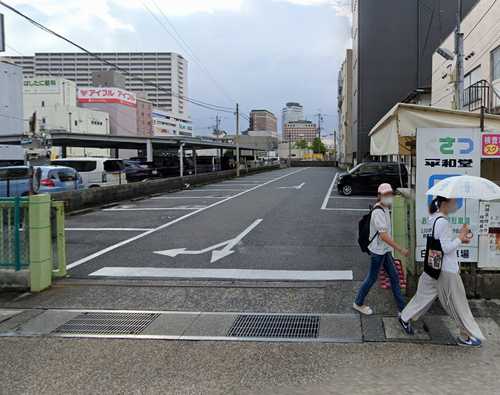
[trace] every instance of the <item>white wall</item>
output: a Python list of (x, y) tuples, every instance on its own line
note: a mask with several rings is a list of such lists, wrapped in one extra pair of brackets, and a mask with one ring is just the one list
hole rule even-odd
[(18, 134), (22, 133), (27, 123), (23, 119), (23, 85), (22, 68), (7, 62), (0, 61), (0, 135)]
[[(474, 79), (484, 79), (492, 83), (492, 69), (491, 54), (494, 49), (500, 46), (500, 2), (493, 0), (480, 0), (477, 4), (464, 19), (461, 26), (464, 34), (464, 54), (466, 58), (464, 66), (466, 74), (474, 70), (479, 67), (474, 74)], [(435, 53), (433, 57), (432, 96), (431, 102), (433, 106), (441, 107), (450, 109), (454, 107), (453, 102), (453, 96), (454, 88), (450, 80), (453, 68), (453, 62), (444, 60), (441, 56)], [(454, 37), (452, 33), (440, 46), (452, 51), (454, 50)], [(500, 80), (495, 90), (500, 93)], [(500, 107), (500, 102), (497, 98), (496, 103)]]

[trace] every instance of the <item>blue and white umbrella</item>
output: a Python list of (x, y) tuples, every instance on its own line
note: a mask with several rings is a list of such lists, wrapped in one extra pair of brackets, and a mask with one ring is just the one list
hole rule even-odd
[(495, 200), (500, 200), (500, 187), (491, 181), (487, 179), (480, 177), (465, 175), (453, 176), (442, 180), (428, 190), (426, 194), (432, 196), (441, 196), (447, 198), (458, 198), (484, 200), (488, 201)]

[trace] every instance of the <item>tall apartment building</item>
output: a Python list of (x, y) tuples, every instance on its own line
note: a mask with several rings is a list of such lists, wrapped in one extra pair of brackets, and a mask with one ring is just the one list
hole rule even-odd
[(294, 142), (304, 140), (311, 143), (317, 136), (317, 129), (316, 125), (310, 121), (302, 120), (294, 121), (288, 122), (284, 124), (283, 133), (283, 142)]
[(352, 49), (346, 49), (346, 56), (339, 71), (338, 84), (338, 149), (337, 156), (338, 160), (341, 164), (352, 165), (353, 161), (353, 143), (352, 124)]
[[(420, 88), (427, 88), (431, 86), (432, 72), (432, 56), (439, 45), (452, 31), (456, 24), (457, 0), (418, 0), (412, 1), (390, 0), (353, 0), (353, 25), (352, 29), (353, 45), (353, 98), (352, 105), (353, 121), (352, 125), (356, 143), (353, 152), (359, 162), (369, 154), (369, 140), (368, 133), (388, 110)], [(462, 0), (462, 15), (466, 15), (478, 0)]]
[[(176, 114), (182, 117), (188, 117), (187, 101), (183, 98), (188, 97), (188, 63), (181, 55), (174, 53), (163, 53), (149, 52), (145, 53), (125, 52), (96, 53), (100, 58), (113, 63), (131, 74), (126, 76), (125, 89), (135, 93), (145, 93), (148, 100), (152, 102), (154, 106)], [(59, 76), (75, 82), (78, 87), (85, 87), (92, 86), (92, 73), (110, 69), (110, 66), (85, 53), (36, 53), (33, 57), (19, 56), (9, 57), (13, 62), (22, 67), (25, 76)]]
[(285, 106), (282, 111), (282, 126), (284, 129), (284, 125), (289, 122), (299, 121), (304, 120), (304, 114), (303, 107), (299, 103), (293, 102), (288, 102)]
[(277, 137), (277, 119), (275, 115), (271, 112), (267, 110), (253, 110), (250, 112), (249, 133), (254, 132), (260, 132), (264, 133), (269, 136), (273, 137)]

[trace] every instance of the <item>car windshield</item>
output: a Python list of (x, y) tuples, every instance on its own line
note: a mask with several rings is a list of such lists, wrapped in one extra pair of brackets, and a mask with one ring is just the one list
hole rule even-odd
[(348, 171), (351, 174), (353, 174), (359, 170), (363, 165), (363, 163), (361, 163), (355, 166), (355, 167)]

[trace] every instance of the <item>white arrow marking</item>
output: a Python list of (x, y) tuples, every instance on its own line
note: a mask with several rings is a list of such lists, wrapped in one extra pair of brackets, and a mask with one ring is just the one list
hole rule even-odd
[[(211, 263), (213, 263), (225, 257), (234, 253), (235, 251), (232, 250), (236, 245), (262, 221), (262, 219), (257, 219), (248, 227), (236, 237), (232, 239), (224, 241), (201, 250), (188, 250), (185, 248), (181, 248), (159, 251), (154, 251), (155, 255), (156, 254), (162, 255), (174, 258), (179, 255), (198, 255), (206, 253), (212, 250)], [(219, 248), (225, 246), (222, 250), (216, 250)]]
[(174, 257), (181, 254), (186, 255), (197, 255), (202, 254), (223, 246), (227, 244), (230, 240), (228, 240), (206, 248), (201, 250), (188, 250), (185, 248), (172, 249), (168, 250), (158, 251), (153, 252), (156, 254), (168, 256), (173, 258)]
[(221, 250), (216, 250), (212, 251), (212, 254), (210, 263), (213, 263), (235, 252), (231, 249), (235, 246), (249, 233), (258, 225), (262, 222), (262, 219), (258, 219), (255, 221), (241, 233), (236, 237), (228, 242), (225, 247)]
[(294, 186), (283, 187), (279, 187), (279, 189), (293, 189), (300, 190), (305, 184), (305, 182), (302, 183), (302, 184)]

